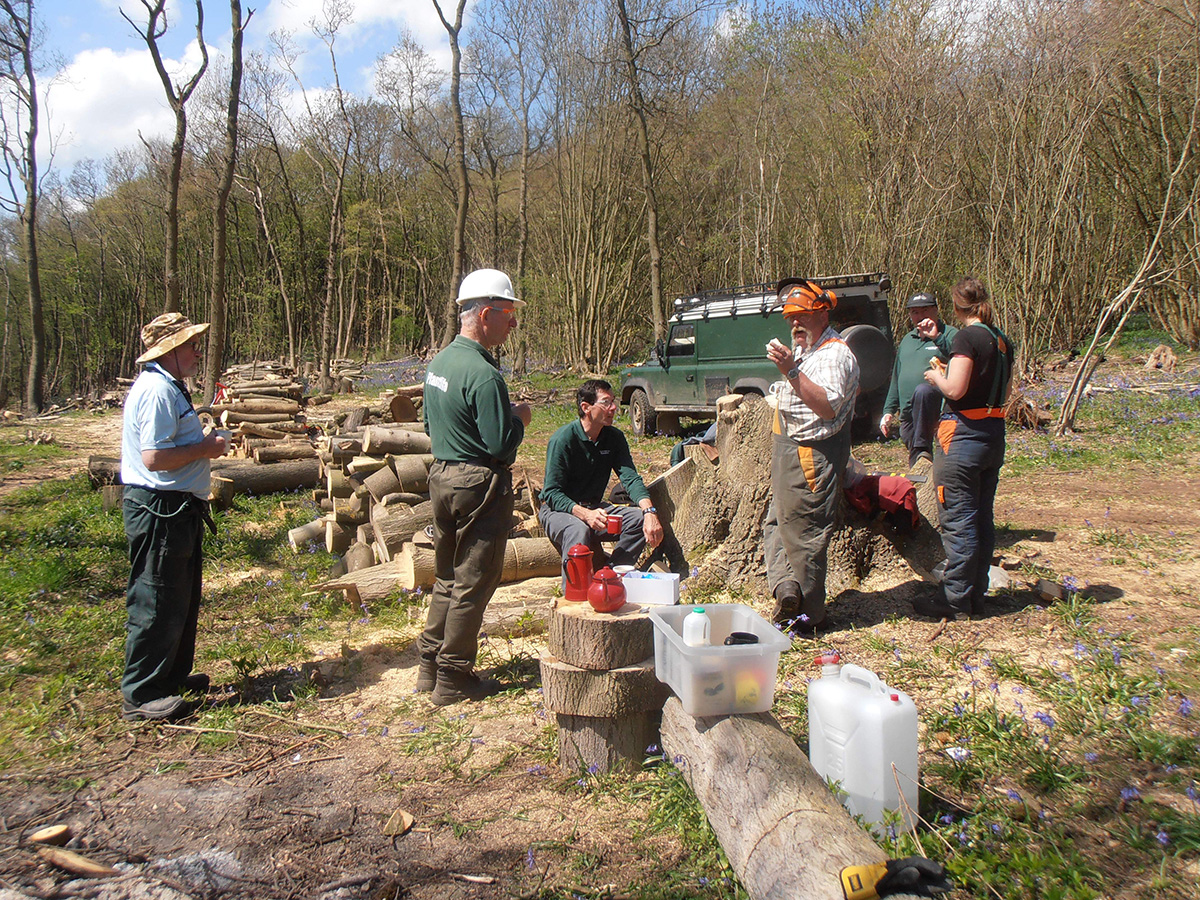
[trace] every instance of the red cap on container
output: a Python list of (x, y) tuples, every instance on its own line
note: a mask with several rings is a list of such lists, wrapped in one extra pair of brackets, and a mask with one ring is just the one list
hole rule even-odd
[(890, 700), (894, 702), (900, 702), (900, 696), (896, 693), (892, 693), (890, 696)]
[(573, 546), (568, 550), (568, 556), (573, 557), (588, 556), (592, 555), (592, 550), (586, 545), (581, 543)]
[(820, 655), (815, 658), (812, 665), (835, 665), (840, 664), (840, 656), (836, 651)]

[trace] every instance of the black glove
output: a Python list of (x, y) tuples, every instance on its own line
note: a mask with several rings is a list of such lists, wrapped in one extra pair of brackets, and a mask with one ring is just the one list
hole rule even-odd
[(881, 897), (897, 893), (905, 893), (925, 897), (932, 897), (952, 890), (953, 884), (942, 865), (923, 856), (911, 856), (906, 858), (888, 860), (886, 864), (886, 874), (876, 882), (875, 892)]

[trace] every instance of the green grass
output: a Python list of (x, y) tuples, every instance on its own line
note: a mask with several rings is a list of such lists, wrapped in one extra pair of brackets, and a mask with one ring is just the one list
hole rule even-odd
[[(0, 474), (19, 472), (31, 464), (65, 457), (71, 455), (69, 450), (55, 443), (38, 444), (27, 439), (27, 433), (31, 430), (30, 426), (10, 426), (0, 429)], [(39, 429), (31, 429), (36, 433)]]

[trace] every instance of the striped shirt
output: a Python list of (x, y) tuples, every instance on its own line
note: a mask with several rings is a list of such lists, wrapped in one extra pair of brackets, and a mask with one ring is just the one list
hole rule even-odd
[(859, 367), (852, 352), (836, 330), (827, 326), (813, 349), (804, 351), (798, 348), (793, 351), (799, 371), (824, 390), (835, 413), (832, 420), (822, 419), (807, 406), (786, 380), (775, 382), (769, 390), (776, 404), (784, 435), (793, 441), (802, 443), (823, 440), (839, 433), (847, 424), (852, 416), (858, 391)]

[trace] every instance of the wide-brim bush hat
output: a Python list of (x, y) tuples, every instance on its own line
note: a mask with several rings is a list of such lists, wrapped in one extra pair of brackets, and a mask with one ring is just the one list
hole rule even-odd
[(140, 364), (156, 359), (210, 329), (210, 323), (194, 324), (185, 316), (177, 312), (161, 314), (142, 328), (140, 335), (146, 351), (135, 361)]

